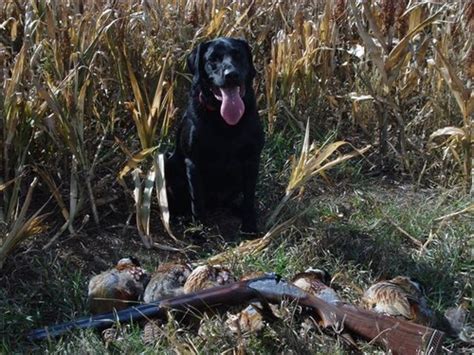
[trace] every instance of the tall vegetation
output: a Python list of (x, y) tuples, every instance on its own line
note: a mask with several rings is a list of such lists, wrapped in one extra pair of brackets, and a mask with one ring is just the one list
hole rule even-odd
[[(473, 50), (474, 5), (470, 2), (393, 1), (387, 0), (285, 1), (176, 0), (114, 1), (5, 0), (0, 5), (0, 113), (1, 145), (0, 264), (20, 241), (45, 229), (46, 213), (61, 212), (50, 226), (53, 241), (66, 230), (73, 234), (90, 216), (97, 225), (101, 220), (101, 206), (127, 193), (134, 202), (138, 229), (146, 246), (156, 245), (150, 227), (152, 193), (156, 190), (164, 224), (169, 231), (162, 165), (168, 133), (181, 112), (189, 79), (185, 67), (185, 59), (191, 48), (200, 41), (217, 36), (244, 36), (251, 43), (259, 73), (256, 86), (268, 131), (302, 132), (307, 120), (313, 132), (337, 131), (337, 137), (357, 146), (370, 144), (376, 148), (366, 157), (372, 168), (406, 174), (416, 183), (464, 184), (465, 191), (471, 190), (472, 178)], [(295, 160), (295, 169), (311, 157), (306, 156)], [(312, 151), (307, 137), (303, 154)], [(311, 172), (297, 180), (304, 184)]]

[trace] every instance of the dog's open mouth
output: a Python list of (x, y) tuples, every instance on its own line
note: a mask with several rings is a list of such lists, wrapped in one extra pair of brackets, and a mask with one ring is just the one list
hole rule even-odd
[(221, 115), (227, 124), (232, 125), (236, 125), (239, 121), (243, 115), (245, 110), (245, 106), (242, 98), (245, 93), (245, 88), (244, 84), (239, 86), (229, 87), (214, 87), (212, 91), (214, 95), (217, 100), (221, 101), (221, 106), (220, 111)]

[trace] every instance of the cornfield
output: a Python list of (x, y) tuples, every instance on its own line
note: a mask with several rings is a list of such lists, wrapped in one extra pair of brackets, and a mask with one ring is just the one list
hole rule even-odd
[[(275, 132), (303, 135), (308, 121), (308, 132), (336, 132), (336, 138), (355, 147), (373, 146), (364, 154), (368, 172), (389, 171), (398, 176), (407, 176), (418, 184), (462, 185), (468, 194), (472, 187), (472, 134), (474, 54), (472, 33), (474, 29), (474, 4), (470, 1), (402, 1), (381, 0), (287, 1), (173, 0), (113, 1), (7, 0), (0, 3), (0, 111), (1, 146), (0, 265), (21, 241), (48, 229), (51, 239), (45, 241), (45, 249), (66, 230), (72, 234), (89, 222), (101, 224), (101, 206), (127, 198), (121, 207), (136, 215), (137, 228), (148, 248), (155, 243), (150, 237), (150, 213), (155, 189), (162, 211), (167, 210), (164, 197), (163, 154), (169, 147), (174, 125), (183, 111), (190, 79), (185, 66), (187, 55), (197, 43), (218, 36), (237, 36), (246, 38), (252, 46), (258, 74), (255, 84), (260, 111), (270, 138)], [(293, 171), (287, 194), (301, 188), (329, 156), (337, 153), (342, 162), (348, 151), (337, 152), (342, 143), (317, 149), (306, 138), (302, 156), (293, 158)], [(167, 213), (162, 213), (162, 221), (170, 233)]]

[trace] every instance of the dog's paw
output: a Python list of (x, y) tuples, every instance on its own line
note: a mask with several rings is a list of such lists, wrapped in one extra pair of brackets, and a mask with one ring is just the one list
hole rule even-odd
[(259, 231), (256, 225), (252, 224), (253, 225), (247, 225), (243, 224), (241, 228), (240, 232), (242, 235), (251, 236), (255, 236), (259, 234)]
[(242, 218), (241, 233), (244, 234), (251, 235), (255, 235), (259, 233), (259, 231), (257, 227), (257, 219), (256, 214), (253, 210), (247, 209), (248, 212), (243, 215)]

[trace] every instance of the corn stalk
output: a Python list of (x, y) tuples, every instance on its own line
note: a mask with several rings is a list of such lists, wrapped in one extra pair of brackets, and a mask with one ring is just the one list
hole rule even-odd
[[(45, 230), (42, 222), (46, 215), (40, 215), (44, 206), (36, 211), (32, 216), (28, 217), (27, 215), (32, 199), (34, 189), (38, 182), (37, 177), (33, 178), (23, 201), (21, 200), (23, 180), (28, 174), (27, 158), (33, 138), (36, 132), (35, 121), (35, 112), (37, 108), (24, 92), (23, 87), (23, 81), (30, 78), (31, 73), (28, 67), (27, 57), (30, 46), (30, 42), (24, 42), (21, 48), (14, 58), (14, 63), (10, 75), (6, 77), (3, 85), (4, 91), (0, 95), (1, 135), (2, 151), (0, 163), (2, 168), (2, 173), (0, 177), (0, 192), (2, 196), (0, 207), (0, 270), (6, 259), (22, 241)], [(11, 20), (10, 24), (15, 27), (19, 23), (15, 20)]]
[(451, 92), (455, 99), (461, 112), (463, 125), (462, 128), (452, 127), (446, 127), (438, 129), (430, 135), (430, 141), (442, 136), (448, 137), (442, 145), (448, 146), (452, 151), (455, 158), (459, 161), (461, 160), (456, 152), (456, 146), (460, 146), (463, 153), (463, 157), (462, 161), (465, 191), (468, 193), (472, 190), (472, 151), (474, 140), (472, 136), (472, 117), (474, 110), (474, 92), (465, 85), (457, 74), (453, 65), (443, 53), (440, 44), (435, 47), (436, 59), (430, 59), (429, 64), (434, 65), (450, 88)]
[[(49, 49), (54, 59), (55, 76), (46, 74), (44, 77), (35, 79), (36, 90), (43, 103), (40, 108), (40, 114), (49, 116), (53, 123), (50, 130), (52, 138), (58, 146), (65, 146), (70, 155), (70, 181), (68, 218), (59, 232), (69, 229), (69, 233), (75, 233), (73, 225), (75, 218), (83, 206), (85, 196), (87, 193), (95, 223), (99, 225), (99, 215), (96, 206), (92, 183), (95, 177), (95, 166), (89, 155), (89, 150), (86, 144), (85, 130), (87, 125), (87, 111), (86, 102), (92, 101), (93, 93), (90, 89), (92, 80), (91, 75), (94, 71), (96, 64), (97, 56), (96, 52), (98, 44), (102, 37), (117, 21), (110, 21), (111, 13), (105, 13), (101, 14), (95, 23), (95, 27), (90, 26), (91, 19), (87, 17), (82, 19), (76, 32), (72, 32), (71, 36), (78, 39), (78, 52), (73, 54), (66, 58), (59, 58), (61, 42), (56, 37), (56, 33), (60, 31), (58, 21), (65, 14), (57, 8), (46, 6), (43, 12), (47, 19), (46, 24), (46, 31), (53, 39)], [(102, 146), (99, 142), (95, 156), (99, 153)], [(72, 66), (72, 70), (67, 70), (66, 65)], [(56, 234), (53, 240), (60, 235)], [(40, 16), (41, 10), (37, 9)]]
[[(360, 12), (355, 0), (350, 0), (350, 5), (357, 30), (364, 44), (370, 59), (379, 73), (383, 91), (381, 95), (369, 84), (365, 82), (370, 93), (374, 97), (379, 118), (379, 143), (380, 165), (384, 166), (389, 146), (388, 135), (389, 121), (394, 121), (397, 126), (400, 152), (395, 151), (401, 160), (406, 171), (411, 171), (410, 163), (407, 153), (406, 123), (398, 103), (397, 96), (401, 94), (396, 84), (404, 70), (408, 70), (410, 61), (410, 43), (414, 36), (430, 25), (440, 16), (444, 9), (444, 7), (422, 22), (419, 13), (420, 9), (419, 5), (413, 6), (406, 10), (403, 16), (410, 17), (410, 27), (408, 33), (392, 48), (391, 38), (383, 35), (378, 25), (371, 7), (371, 1), (366, 0), (362, 1), (363, 12)], [(362, 23), (362, 13), (369, 25), (370, 33)]]
[[(125, 187), (124, 177), (132, 170), (134, 186), (133, 195), (135, 203), (137, 229), (144, 244), (148, 249), (155, 245), (151, 235), (150, 226), (152, 195), (155, 183), (162, 222), (168, 234), (176, 241), (169, 225), (169, 215), (164, 174), (164, 158), (162, 154), (155, 154), (161, 140), (166, 134), (174, 113), (173, 94), (173, 86), (165, 78), (169, 63), (169, 52), (164, 60), (151, 105), (147, 100), (146, 93), (143, 93), (129, 59), (125, 48), (123, 48), (123, 57), (126, 63), (127, 71), (134, 97), (134, 101), (127, 104), (133, 118), (142, 149), (139, 153), (130, 158), (119, 174), (119, 179)], [(149, 157), (153, 160), (151, 166), (146, 164)]]

